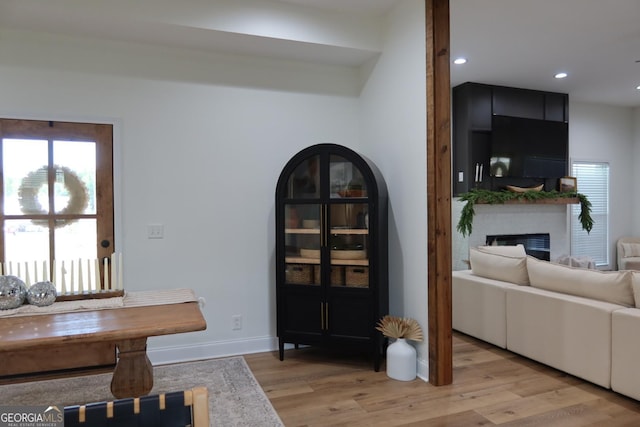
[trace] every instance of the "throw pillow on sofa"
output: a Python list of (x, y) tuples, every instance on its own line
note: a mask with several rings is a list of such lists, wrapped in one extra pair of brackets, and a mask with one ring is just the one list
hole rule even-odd
[(622, 243), (623, 253), (623, 258), (636, 257), (640, 257), (640, 244), (636, 243)]
[(526, 259), (526, 252), (521, 244), (516, 246), (482, 246), (475, 248), (470, 248), (470, 263), (473, 274), (486, 278), (508, 282), (520, 285), (529, 285), (529, 278), (527, 272)]
[(494, 245), (478, 246), (476, 249), (483, 252), (488, 253), (506, 256), (513, 257), (522, 257), (526, 258), (527, 255), (523, 245), (521, 243), (516, 245)]
[(629, 307), (633, 307), (635, 303), (631, 281), (632, 277), (630, 271), (623, 271), (605, 272), (596, 270), (577, 268), (548, 262), (529, 256), (527, 260), (527, 269), (531, 286), (538, 288), (617, 304)]

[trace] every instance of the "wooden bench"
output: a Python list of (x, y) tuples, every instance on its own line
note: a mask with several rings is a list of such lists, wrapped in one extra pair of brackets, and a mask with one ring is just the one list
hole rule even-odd
[(91, 345), (103, 343), (115, 345), (118, 351), (116, 364), (111, 384), (111, 390), (115, 398), (137, 397), (148, 394), (153, 385), (153, 369), (146, 352), (147, 337), (198, 331), (206, 329), (206, 322), (196, 301), (183, 303), (116, 308), (110, 309), (1, 318), (0, 323), (0, 360), (9, 360), (12, 352), (34, 351), (43, 352), (46, 358), (47, 348), (65, 346)]

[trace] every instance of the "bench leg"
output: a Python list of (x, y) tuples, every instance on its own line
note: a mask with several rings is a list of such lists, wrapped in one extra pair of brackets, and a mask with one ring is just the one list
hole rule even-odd
[(118, 353), (118, 357), (111, 384), (111, 391), (115, 398), (119, 398), (139, 397), (148, 394), (153, 386), (153, 369), (146, 353), (146, 338), (126, 340), (117, 343)]

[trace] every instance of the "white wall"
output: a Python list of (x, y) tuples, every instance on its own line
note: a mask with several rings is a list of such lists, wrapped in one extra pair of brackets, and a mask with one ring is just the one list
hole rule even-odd
[[(403, 1), (388, 19), (383, 55), (364, 69), (168, 48), (156, 46), (75, 38), (57, 35), (0, 30), (0, 117), (106, 122), (115, 124), (116, 164), (116, 248), (124, 254), (124, 283), (127, 290), (146, 290), (188, 287), (207, 300), (203, 311), (209, 327), (203, 332), (151, 338), (148, 351), (154, 363), (275, 349), (274, 195), (276, 180), (286, 161), (301, 149), (312, 144), (330, 142), (348, 146), (372, 159), (384, 173), (390, 193), (390, 264), (392, 313), (415, 316), (426, 330), (426, 134), (423, 1)], [(148, 223), (163, 223), (165, 239), (147, 239), (146, 232)], [(243, 315), (243, 330), (231, 331), (231, 315)], [(420, 358), (427, 360), (426, 344), (421, 345)]]
[[(616, 107), (604, 105), (570, 102), (569, 117), (569, 131), (570, 145), (569, 156), (572, 161), (599, 161), (608, 162), (610, 167), (610, 194), (609, 249), (610, 267), (615, 269), (616, 261), (616, 254), (615, 245), (618, 238), (631, 235), (634, 228), (632, 210), (638, 193), (635, 189), (637, 183), (633, 181), (635, 163), (632, 156), (634, 148), (633, 130), (634, 126), (632, 108)], [(581, 185), (578, 181), (578, 192)]]
[[(426, 336), (427, 328), (427, 259), (426, 144), (426, 80), (424, 2), (417, 0), (399, 2), (400, 4), (389, 17), (383, 53), (377, 62), (363, 90), (360, 101), (362, 130), (362, 151), (376, 162), (386, 179), (389, 192), (390, 314), (413, 317), (420, 323)], [(428, 346), (426, 340), (418, 346), (419, 374), (424, 378), (428, 378)]]
[[(258, 351), (273, 348), (275, 335), (274, 198), (276, 179), (287, 160), (302, 148), (317, 143), (330, 142), (350, 146), (359, 145), (358, 73), (355, 69), (192, 52), (139, 45), (75, 39), (46, 35), (4, 32), (0, 57), (0, 116), (9, 117), (106, 121), (116, 123), (115, 137), (119, 155), (114, 171), (120, 184), (115, 193), (119, 219), (117, 226), (117, 249), (124, 254), (124, 283), (127, 290), (163, 289), (181, 287), (192, 288), (208, 302), (203, 310), (209, 327), (203, 332), (152, 338), (149, 343), (152, 361)], [(164, 223), (165, 239), (149, 240), (145, 231), (148, 223)], [(244, 318), (242, 331), (231, 331), (231, 315), (240, 313)], [(187, 354), (172, 350), (184, 345), (195, 346)]]
[[(640, 107), (633, 109), (633, 116), (632, 120), (633, 126), (633, 142), (632, 163), (634, 166), (631, 177), (633, 183), (637, 183), (640, 182), (640, 167), (634, 165), (640, 165)], [(633, 206), (632, 211), (632, 226), (631, 231), (633, 236), (640, 236), (640, 197), (637, 196), (638, 192), (634, 187), (632, 195)]]

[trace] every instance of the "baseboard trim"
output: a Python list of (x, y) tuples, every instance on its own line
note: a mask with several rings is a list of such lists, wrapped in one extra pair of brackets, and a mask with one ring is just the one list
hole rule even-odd
[(276, 337), (257, 337), (248, 339), (220, 341), (190, 345), (166, 347), (151, 348), (147, 350), (148, 357), (153, 365), (159, 365), (199, 360), (232, 356), (262, 352), (273, 351), (278, 348), (278, 342)]
[[(275, 351), (278, 349), (278, 338), (268, 336), (237, 340), (218, 341), (193, 345), (151, 348), (147, 350), (148, 356), (153, 365), (160, 365), (200, 360), (249, 354), (262, 352)], [(428, 362), (427, 360), (419, 358), (417, 362), (417, 377), (424, 381), (428, 382), (429, 375)], [(295, 348), (292, 344), (286, 344), (285, 349)]]
[(421, 379), (426, 382), (429, 382), (429, 376), (428, 361), (424, 359), (418, 359), (417, 368), (417, 377)]

